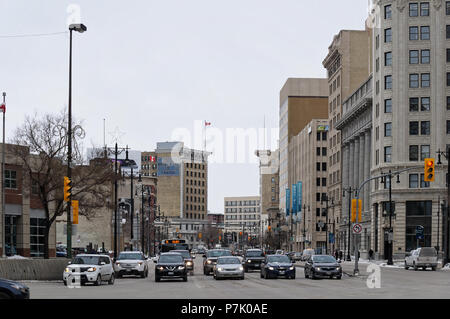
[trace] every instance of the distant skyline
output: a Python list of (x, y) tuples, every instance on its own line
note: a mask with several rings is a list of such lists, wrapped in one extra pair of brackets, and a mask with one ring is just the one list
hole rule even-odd
[[(274, 1), (270, 0), (222, 1), (205, 0), (139, 1), (126, 2), (113, 0), (81, 1), (49, 0), (45, 1), (3, 0), (0, 4), (2, 15), (0, 22), (0, 64), (1, 68), (0, 91), (7, 93), (6, 134), (7, 142), (27, 114), (57, 112), (68, 106), (68, 36), (66, 24), (69, 18), (78, 18), (68, 6), (74, 4), (80, 7), (79, 17), (88, 29), (84, 34), (74, 33), (73, 44), (73, 113), (75, 118), (82, 120), (87, 133), (84, 147), (103, 146), (104, 131), (103, 125), (106, 118), (106, 142), (113, 147), (109, 133), (118, 128), (123, 132), (122, 143), (134, 150), (148, 151), (155, 150), (157, 142), (173, 140), (173, 132), (181, 127), (193, 132), (195, 121), (209, 121), (211, 125), (208, 130), (215, 128), (225, 133), (228, 128), (261, 129), (266, 124), (267, 128), (278, 128), (279, 93), (288, 77), (326, 77), (326, 71), (321, 64), (335, 35), (342, 29), (364, 29), (367, 15), (367, 1), (345, 0), (302, 1), (294, 0)], [(212, 212), (223, 212), (223, 197), (259, 195), (259, 174), (255, 155), (252, 161), (231, 163), (227, 162), (211, 164), (209, 168), (208, 209)], [(21, 35), (48, 34), (52, 35), (25, 37)]]

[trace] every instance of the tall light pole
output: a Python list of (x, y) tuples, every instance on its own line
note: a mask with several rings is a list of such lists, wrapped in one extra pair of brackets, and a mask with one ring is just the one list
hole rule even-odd
[(347, 188), (344, 188), (343, 191), (343, 197), (345, 197), (345, 193), (349, 194), (348, 195), (348, 207), (349, 205), (348, 212), (348, 239), (347, 246), (348, 244), (347, 251), (346, 261), (351, 261), (350, 251), (350, 247), (351, 241), (350, 243), (351, 231), (351, 209), (352, 193), (355, 192), (355, 188), (354, 190), (351, 186)]
[(447, 147), (446, 151), (442, 153), (439, 148), (438, 155), (438, 159), (437, 166), (442, 164), (441, 160), (441, 156), (444, 156), (447, 160), (447, 173), (446, 177), (447, 195), (447, 204), (446, 211), (442, 213), (444, 230), (443, 236), (444, 238), (443, 247), (444, 251), (443, 266), (450, 262), (450, 224), (449, 226), (450, 218), (450, 161), (450, 147)]
[[(69, 27), (70, 34), (69, 67), (69, 84), (68, 123), (68, 132), (67, 143), (68, 147), (67, 164), (67, 176), (71, 181), (72, 173), (71, 169), (72, 155), (72, 34), (74, 30), (80, 33), (87, 31), (87, 27), (82, 24), (71, 24)], [(71, 193), (67, 203), (67, 258), (72, 258), (72, 232), (71, 209)]]
[(6, 256), (6, 241), (5, 243), (6, 238), (5, 233), (6, 229), (5, 224), (6, 220), (5, 215), (6, 217), (5, 206), (5, 155), (6, 151), (5, 138), (5, 125), (6, 103), (6, 94), (7, 93), (3, 92), (3, 103), (0, 108), (2, 110), (3, 114), (3, 133), (2, 156), (2, 166), (1, 170), (2, 182), (1, 181), (2, 189), (2, 257), (5, 258)]

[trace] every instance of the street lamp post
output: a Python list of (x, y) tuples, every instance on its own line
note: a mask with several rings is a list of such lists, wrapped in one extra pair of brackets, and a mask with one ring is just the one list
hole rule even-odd
[(441, 156), (444, 156), (447, 160), (447, 173), (446, 177), (447, 195), (447, 205), (445, 213), (443, 211), (443, 223), (445, 231), (444, 236), (444, 241), (443, 245), (444, 251), (443, 266), (450, 262), (450, 228), (449, 224), (450, 218), (449, 219), (450, 209), (450, 147), (447, 147), (446, 151), (442, 153), (439, 148), (438, 155), (438, 160), (437, 164), (440, 165), (442, 164), (441, 160)]
[[(71, 24), (69, 27), (70, 34), (69, 67), (69, 91), (68, 114), (68, 120), (67, 153), (67, 176), (71, 181), (72, 173), (71, 169), (72, 155), (72, 34), (74, 30), (80, 33), (87, 31), (86, 25), (80, 24)], [(67, 204), (67, 258), (72, 258), (72, 232), (71, 209), (71, 194), (69, 194), (69, 198)]]
[(351, 205), (352, 195), (355, 190), (351, 186), (347, 188), (344, 188), (343, 191), (343, 197), (345, 197), (345, 193), (349, 194), (348, 195), (348, 203), (349, 207), (348, 212), (348, 229), (347, 254), (346, 259), (347, 261), (351, 261), (350, 252), (350, 247), (351, 241), (350, 243), (351, 231)]
[(6, 151), (5, 138), (5, 125), (6, 103), (6, 94), (7, 93), (3, 92), (3, 103), (1, 108), (3, 113), (3, 133), (2, 156), (2, 162), (1, 173), (2, 179), (1, 183), (2, 187), (2, 257), (5, 258), (6, 256), (6, 238), (5, 233), (6, 229), (5, 225), (6, 221), (5, 202), (5, 155)]

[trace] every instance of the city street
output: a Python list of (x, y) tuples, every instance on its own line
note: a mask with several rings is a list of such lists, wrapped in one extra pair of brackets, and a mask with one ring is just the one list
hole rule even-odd
[[(367, 263), (360, 264), (361, 277), (353, 277), (345, 274), (341, 280), (320, 279), (316, 280), (305, 279), (301, 264), (297, 262), (296, 280), (282, 279), (261, 280), (259, 270), (245, 274), (245, 280), (214, 280), (212, 276), (204, 276), (202, 270), (202, 257), (198, 254), (195, 263), (195, 274), (189, 277), (188, 282), (176, 281), (163, 281), (158, 283), (154, 282), (154, 263), (149, 261), (149, 277), (144, 279), (131, 277), (117, 279), (112, 287), (106, 283), (98, 287), (90, 285), (70, 289), (64, 286), (62, 282), (24, 282), (30, 289), (32, 299), (115, 299), (172, 299), (280, 299), (339, 298), (348, 299), (363, 298), (447, 298), (450, 294), (450, 272), (445, 270), (423, 271), (405, 270), (401, 268), (391, 268), (381, 267), (381, 289), (369, 289), (366, 284), (367, 278)], [(353, 270), (353, 263), (344, 263), (343, 268), (346, 273), (351, 274)]]

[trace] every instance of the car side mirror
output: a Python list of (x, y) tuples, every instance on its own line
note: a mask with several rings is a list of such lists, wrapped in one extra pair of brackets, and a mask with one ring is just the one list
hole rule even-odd
[(100, 265), (102, 266), (106, 264), (105, 262), (101, 262)]

